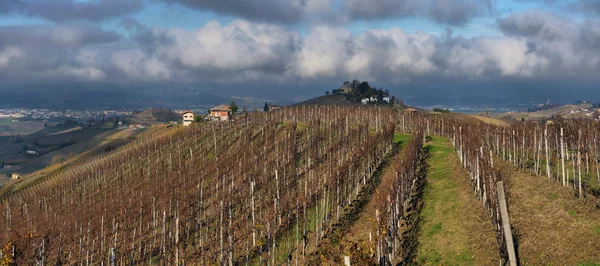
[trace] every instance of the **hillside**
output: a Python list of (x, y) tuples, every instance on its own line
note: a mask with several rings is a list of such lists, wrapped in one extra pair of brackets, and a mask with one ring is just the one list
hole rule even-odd
[(529, 112), (510, 112), (497, 115), (497, 118), (504, 119), (508, 119), (520, 121), (523, 120), (531, 121), (544, 120), (554, 118), (560, 116), (567, 119), (584, 118), (588, 119), (597, 118), (597, 115), (594, 113), (599, 109), (590, 104), (579, 103), (581, 104), (575, 104), (555, 105), (543, 106), (546, 108), (539, 108), (533, 111)]
[[(47, 236), (52, 239), (45, 246), (48, 259), (76, 261), (81, 257), (68, 258), (60, 250), (78, 251), (80, 232), (71, 228), (89, 223), (92, 230), (83, 234), (98, 245), (86, 245), (84, 249), (98, 257), (114, 249), (120, 260), (124, 254), (134, 253), (134, 259), (143, 262), (153, 258), (159, 261), (183, 260), (191, 264), (200, 264), (231, 261), (239, 263), (249, 258), (268, 256), (264, 251), (274, 237), (292, 228), (291, 213), (298, 213), (303, 205), (305, 215), (314, 208), (321, 209), (321, 199), (331, 199), (336, 195), (330, 187), (337, 180), (339, 187), (358, 186), (355, 181), (359, 174), (373, 171), (368, 167), (377, 162), (390, 146), (393, 130), (389, 123), (383, 124), (372, 135), (362, 118), (371, 115), (368, 111), (348, 109), (345, 113), (351, 115), (352, 127), (329, 113), (312, 108), (311, 112), (321, 117), (323, 124), (312, 115), (298, 111), (294, 113), (299, 122), (281, 121), (282, 116), (253, 114), (250, 121), (237, 124), (208, 124), (189, 128), (164, 131), (126, 146), (108, 155), (102, 155), (66, 171), (62, 171), (40, 183), (18, 192), (8, 199), (8, 205), (17, 204), (16, 199), (25, 200), (30, 204), (43, 197), (48, 207), (40, 209), (34, 208), (27, 213), (16, 211), (12, 213), (10, 237), (18, 251), (15, 259), (25, 264), (33, 263), (35, 259), (32, 243), (44, 242)], [(348, 190), (337, 196), (344, 202), (353, 194)], [(355, 139), (355, 145), (345, 145), (343, 137)], [(332, 171), (352, 178), (340, 180)], [(27, 216), (34, 217), (32, 227), (27, 226)], [(318, 215), (324, 226), (332, 222)], [(226, 243), (227, 252), (223, 254), (220, 243)], [(40, 237), (18, 238), (29, 233)], [(342, 154), (363, 154), (364, 156), (349, 157)], [(220, 227), (220, 233), (213, 235), (213, 230)], [(253, 216), (252, 223), (244, 217)], [(216, 164), (221, 161), (232, 162), (227, 164)], [(320, 146), (328, 153), (320, 153)], [(320, 143), (314, 147), (307, 143)], [(137, 227), (138, 224), (154, 225)], [(165, 236), (177, 234), (175, 238)], [(251, 200), (253, 206), (246, 205)]]
[(4, 136), (21, 135), (26, 135), (44, 129), (44, 122), (40, 121), (14, 121), (11, 119), (0, 118), (0, 137)]
[[(207, 265), (218, 264), (241, 265), (341, 265), (348, 255), (354, 265), (489, 265), (507, 262), (509, 251), (515, 249), (520, 263), (575, 265), (600, 262), (597, 251), (600, 246), (600, 211), (600, 174), (597, 163), (597, 127), (589, 121), (557, 120), (555, 124), (521, 123), (506, 125), (487, 123), (471, 115), (398, 112), (390, 108), (373, 109), (361, 107), (324, 105), (288, 107), (276, 112), (252, 112), (229, 123), (199, 123), (189, 127), (163, 126), (115, 149), (68, 161), (46, 170), (35, 179), (27, 178), (4, 191), (0, 212), (6, 218), (0, 219), (0, 242), (12, 252), (3, 252), (1, 259), (24, 265), (100, 264)], [(579, 150), (561, 147), (576, 147), (585, 142), (589, 149)], [(501, 228), (513, 230), (509, 238)], [(565, 133), (558, 143), (561, 128)], [(561, 152), (573, 155), (557, 157)]]
[[(23, 174), (27, 174), (51, 164), (54, 156), (67, 156), (71, 153), (78, 154), (85, 151), (93, 141), (94, 139), (112, 131), (111, 128), (87, 127), (85, 128), (74, 128), (67, 130), (56, 132), (49, 130), (41, 130), (32, 134), (23, 136), (20, 140), (6, 141), (0, 150), (0, 161), (15, 167), (9, 171)], [(27, 150), (34, 150), (38, 153), (34, 155), (29, 155), (24, 152)], [(5, 173), (7, 172), (0, 169), (0, 173)]]
[(16, 192), (29, 186), (41, 182), (50, 177), (59, 173), (64, 172), (85, 162), (91, 158), (119, 148), (139, 138), (148, 137), (168, 127), (164, 125), (141, 130), (137, 130), (128, 128), (121, 128), (105, 131), (93, 136), (89, 136), (81, 142), (30, 160), (10, 170), (20, 173), (25, 177), (17, 181), (7, 178), (3, 178), (1, 183), (0, 197), (4, 197), (11, 193)]
[(171, 121), (176, 121), (181, 120), (181, 115), (169, 109), (165, 108), (150, 108), (136, 113), (131, 117), (127, 117), (126, 119), (130, 124), (153, 125), (164, 123), (167, 123)]
[[(156, 108), (142, 111), (131, 117), (122, 118), (123, 126), (118, 126), (114, 119), (96, 121), (86, 124), (79, 124), (75, 121), (70, 121), (73, 125), (63, 126), (49, 126), (31, 134), (19, 136), (19, 140), (9, 137), (0, 137), (0, 162), (9, 166), (7, 169), (0, 168), (0, 187), (10, 180), (7, 174), (16, 173), (26, 176), (32, 173), (55, 164), (61, 163), (78, 156), (83, 157), (87, 154), (97, 154), (125, 145), (147, 130), (146, 128), (137, 129), (128, 127), (130, 125), (160, 126), (169, 121), (178, 121), (181, 115), (166, 108)], [(33, 155), (25, 153), (28, 150), (36, 151)]]

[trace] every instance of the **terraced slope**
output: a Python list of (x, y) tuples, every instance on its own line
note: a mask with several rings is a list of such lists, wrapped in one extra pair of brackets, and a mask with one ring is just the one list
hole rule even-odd
[(480, 201), (477, 200), (469, 185), (467, 172), (461, 166), (459, 160), (448, 139), (434, 136), (433, 141), (429, 143), (430, 151), (430, 168), (427, 176), (423, 199), (424, 204), (421, 214), (421, 220), (417, 260), (419, 264), (428, 265), (497, 265), (499, 260), (493, 227)]

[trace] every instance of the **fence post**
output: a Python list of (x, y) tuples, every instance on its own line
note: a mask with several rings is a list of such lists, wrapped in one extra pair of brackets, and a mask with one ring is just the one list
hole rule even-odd
[(349, 266), (351, 265), (350, 262), (350, 257), (348, 256), (344, 256), (344, 264), (345, 266)]
[(503, 185), (503, 181), (499, 181), (497, 184), (497, 189), (498, 197), (500, 208), (502, 223), (503, 230), (504, 232), (507, 250), (509, 258), (509, 265), (516, 266), (517, 264), (516, 252), (515, 252), (511, 229), (507, 207)]

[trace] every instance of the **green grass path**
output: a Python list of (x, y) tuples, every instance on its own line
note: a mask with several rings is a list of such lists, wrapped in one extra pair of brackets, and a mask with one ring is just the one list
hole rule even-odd
[(458, 158), (448, 139), (440, 137), (434, 137), (432, 142), (428, 143), (430, 151), (429, 170), (423, 195), (424, 205), (421, 214), (417, 260), (418, 264), (433, 265), (498, 265), (499, 257), (496, 246), (495, 237), (492, 225), (481, 204), (476, 198), (469, 185), (467, 172), (461, 168)]

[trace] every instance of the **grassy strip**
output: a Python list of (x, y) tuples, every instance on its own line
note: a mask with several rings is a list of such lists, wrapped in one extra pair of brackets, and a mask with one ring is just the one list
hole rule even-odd
[(460, 211), (461, 206), (458, 195), (458, 185), (452, 177), (453, 173), (452, 162), (448, 158), (454, 152), (447, 139), (440, 137), (433, 137), (433, 141), (429, 144), (430, 152), (430, 167), (423, 195), (424, 206), (421, 212), (421, 220), (417, 260), (419, 264), (450, 265), (472, 265), (474, 255), (468, 244), (468, 232), (461, 222)]

